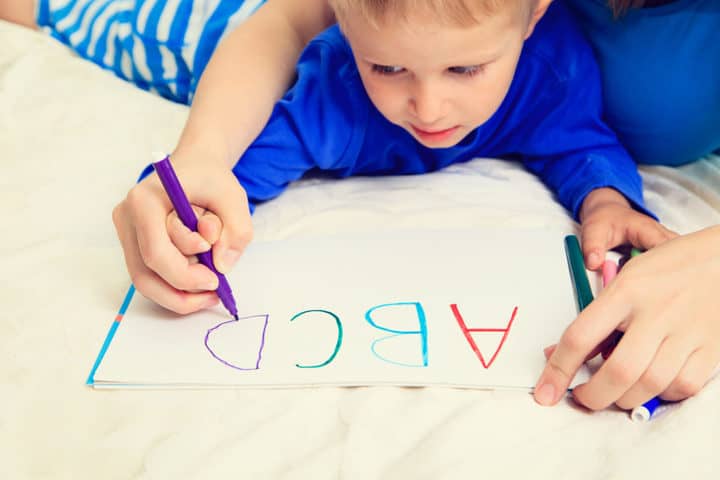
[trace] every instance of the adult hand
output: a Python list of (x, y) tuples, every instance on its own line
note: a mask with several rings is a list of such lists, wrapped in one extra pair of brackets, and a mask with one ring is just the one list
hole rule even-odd
[(185, 162), (173, 156), (173, 166), (186, 194), (198, 217), (198, 233), (189, 231), (178, 218), (156, 174), (151, 174), (131, 189), (127, 197), (113, 209), (113, 219), (123, 250), (128, 271), (135, 287), (143, 295), (168, 309), (185, 314), (215, 305), (219, 301), (214, 291), (218, 284), (217, 276), (202, 264), (197, 263), (196, 254), (213, 248), (213, 261), (219, 272), (228, 273), (252, 237), (252, 226), (245, 192), (227, 165), (222, 162)]
[(612, 353), (588, 382), (572, 389), (575, 400), (593, 410), (603, 409), (614, 403), (625, 409), (633, 408), (658, 395), (665, 400), (677, 401), (696, 394), (707, 382), (720, 362), (720, 229), (719, 225), (671, 240), (629, 261), (614, 280), (577, 318), (566, 330), (551, 354), (535, 388), (534, 397), (541, 405), (553, 405), (561, 399), (580, 366), (592, 355), (596, 354), (605, 339), (616, 330), (624, 331), (624, 335)]

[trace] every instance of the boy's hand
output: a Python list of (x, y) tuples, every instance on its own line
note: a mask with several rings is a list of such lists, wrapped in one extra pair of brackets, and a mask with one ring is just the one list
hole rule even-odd
[(647, 250), (677, 236), (677, 234), (669, 230), (653, 219), (633, 209), (623, 195), (611, 188), (601, 188), (593, 191), (586, 197), (580, 210), (581, 230), (581, 243), (587, 268), (591, 270), (597, 270), (602, 266), (607, 251), (619, 245), (628, 244), (643, 250)]
[(179, 220), (156, 174), (150, 175), (130, 190), (126, 198), (113, 210), (113, 219), (124, 253), (126, 263), (132, 282), (140, 293), (159, 304), (178, 313), (186, 314), (218, 304), (218, 299), (214, 291), (218, 284), (217, 276), (197, 261), (194, 255), (213, 248), (213, 261), (219, 272), (227, 274), (252, 238), (252, 226), (245, 192), (226, 164), (208, 162), (200, 164), (183, 163), (173, 156), (173, 166), (186, 194), (198, 216), (198, 233), (192, 232)]
[(573, 388), (573, 396), (576, 401), (594, 410), (602, 409), (614, 403), (624, 409), (633, 408), (658, 395), (665, 400), (680, 400), (696, 394), (706, 383), (720, 363), (720, 319), (717, 315), (720, 305), (720, 225), (671, 240), (629, 261), (614, 280), (577, 318), (564, 332), (558, 345), (546, 349), (548, 361), (535, 390), (535, 400), (544, 405), (555, 404), (561, 399), (580, 366), (597, 351), (597, 347), (616, 329), (626, 332), (610, 356), (588, 382)]

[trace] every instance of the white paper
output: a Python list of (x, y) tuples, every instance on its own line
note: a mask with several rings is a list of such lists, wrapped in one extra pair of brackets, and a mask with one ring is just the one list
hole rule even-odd
[[(543, 348), (557, 341), (566, 326), (577, 316), (563, 244), (564, 233), (535, 230), (500, 229), (496, 230), (426, 231), (257, 243), (251, 244), (228, 278), (235, 295), (241, 319), (236, 321), (221, 307), (182, 317), (169, 313), (136, 293), (95, 376), (95, 387), (275, 387), (325, 385), (443, 385), (486, 388), (532, 388), (544, 366)], [(587, 371), (582, 370), (575, 383), (587, 380)], [(467, 337), (473, 338), (477, 353)]]

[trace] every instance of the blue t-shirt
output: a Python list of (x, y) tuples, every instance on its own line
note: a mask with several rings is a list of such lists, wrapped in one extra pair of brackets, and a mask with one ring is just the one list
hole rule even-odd
[(615, 19), (605, 0), (569, 0), (569, 4), (594, 47), (601, 70), (605, 97), (606, 119), (637, 162), (650, 164), (677, 165), (691, 161), (720, 148), (720, 0), (678, 0), (662, 6), (629, 10), (625, 16)]
[(296, 83), (276, 106), (265, 129), (236, 164), (233, 171), (247, 192), (251, 206), (279, 195), (289, 183), (302, 177), (306, 172), (319, 170), (337, 178), (358, 175), (420, 174), (479, 157), (501, 158), (519, 160), (554, 192), (561, 203), (577, 218), (583, 200), (590, 191), (602, 187), (611, 187), (622, 193), (637, 209), (645, 212), (640, 178), (634, 162), (602, 119), (602, 98), (598, 68), (590, 47), (567, 10), (556, 2), (548, 11), (524, 46), (513, 81), (502, 104), (489, 120), (452, 148), (430, 149), (417, 142), (410, 133), (386, 120), (373, 105), (365, 92), (348, 43), (337, 26), (329, 28), (310, 43), (299, 60)]

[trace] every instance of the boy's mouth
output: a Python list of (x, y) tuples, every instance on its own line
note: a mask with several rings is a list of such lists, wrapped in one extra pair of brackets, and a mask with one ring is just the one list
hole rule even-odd
[(455, 126), (447, 129), (430, 131), (420, 129), (415, 126), (411, 124), (411, 126), (416, 135), (424, 141), (430, 143), (442, 142), (452, 136), (459, 128), (459, 126)]

